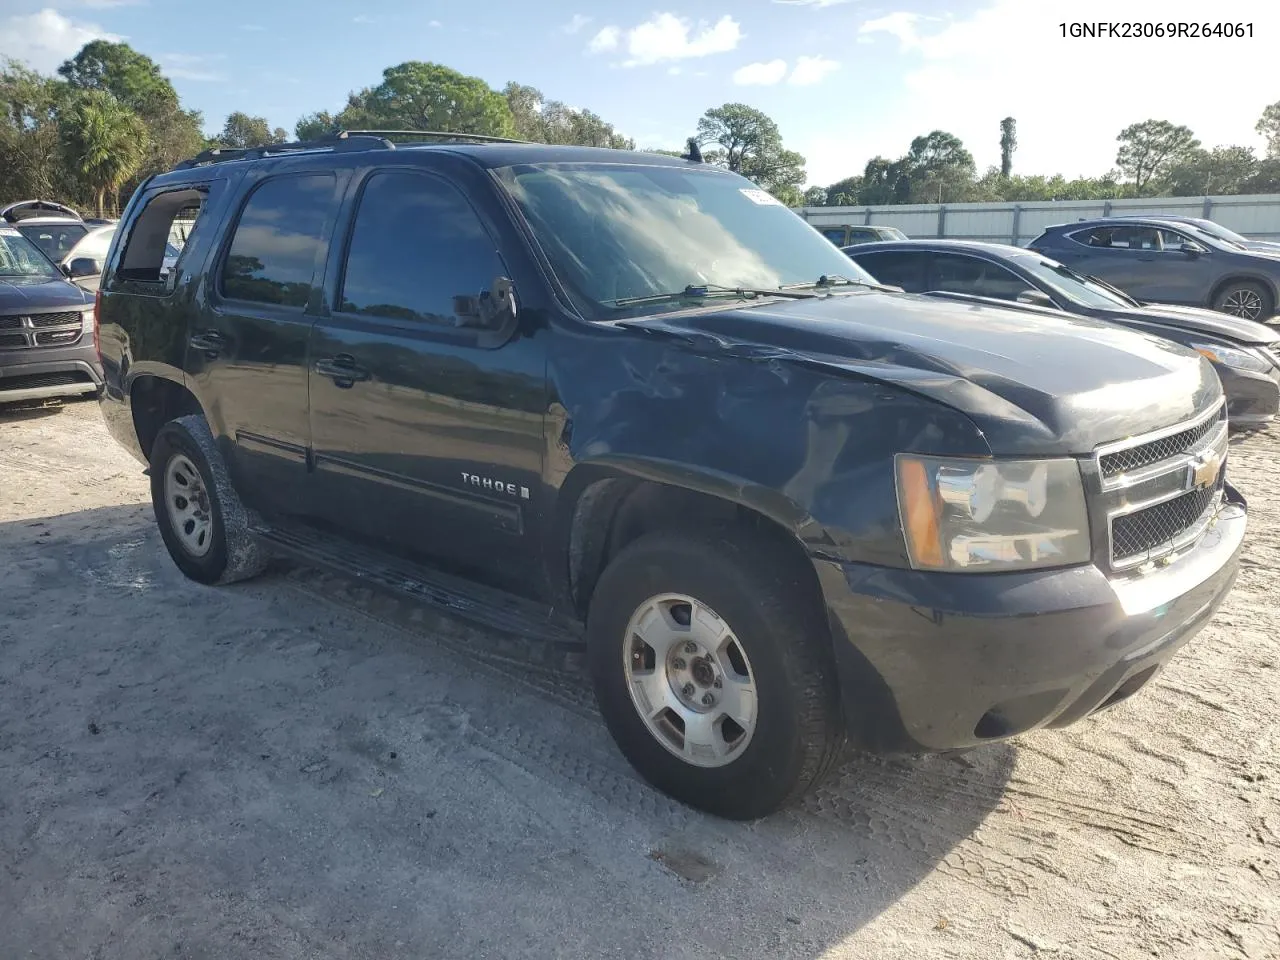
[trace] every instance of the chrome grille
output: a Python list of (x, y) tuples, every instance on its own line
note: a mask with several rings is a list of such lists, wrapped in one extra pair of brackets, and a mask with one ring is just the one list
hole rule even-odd
[(70, 345), (78, 341), (83, 333), (83, 313), (76, 311), (59, 312), (29, 315), (7, 315), (0, 318), (0, 347), (11, 348), (35, 348)]
[(1101, 447), (1096, 451), (1091, 471), (1098, 531), (1105, 534), (1105, 552), (1098, 559), (1116, 571), (1127, 570), (1192, 546), (1210, 525), (1221, 499), (1228, 449), (1228, 427), (1223, 402), (1192, 421)]
[(81, 314), (76, 312), (63, 312), (55, 313), (34, 315), (30, 317), (31, 326), (35, 328), (44, 328), (81, 323)]
[(1194, 490), (1176, 498), (1136, 512), (1114, 518), (1112, 526), (1112, 544), (1113, 560), (1121, 560), (1148, 552), (1174, 540), (1197, 523), (1220, 494), (1221, 486), (1217, 484), (1210, 488)]
[(1192, 447), (1206, 436), (1216, 425), (1218, 420), (1211, 418), (1195, 426), (1174, 434), (1100, 457), (1100, 466), (1103, 479), (1109, 479), (1130, 471), (1169, 459)]

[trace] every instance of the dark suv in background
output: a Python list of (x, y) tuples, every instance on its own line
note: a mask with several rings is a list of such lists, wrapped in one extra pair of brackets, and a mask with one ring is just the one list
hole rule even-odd
[(1015, 246), (955, 240), (910, 240), (897, 243), (864, 244), (845, 248), (844, 253), (879, 280), (911, 292), (1006, 301), (1103, 320), (1167, 339), (1199, 352), (1213, 363), (1227, 394), (1229, 416), (1233, 427), (1252, 428), (1266, 427), (1280, 410), (1280, 332), (1266, 325), (1199, 308), (1165, 305), (1142, 305), (1119, 290), (1079, 274), (1041, 254)]
[(96, 329), (93, 297), (66, 279), (60, 271), (34, 244), (16, 230), (0, 221), (0, 403), (94, 394), (101, 387), (101, 371), (95, 346)]
[[(1065, 726), (1133, 695), (1202, 627), (1232, 585), (1246, 525), (1245, 503), (1226, 481), (1227, 427), (1221, 384), (1206, 359), (1166, 342), (1067, 315), (1050, 322), (994, 306), (942, 301), (883, 288), (767, 192), (727, 170), (653, 154), (504, 142), (426, 132), (399, 144), (378, 132), (352, 132), (325, 141), (205, 154), (143, 184), (130, 201), (110, 252), (100, 292), (107, 425), (149, 471), (155, 516), (168, 553), (188, 577), (213, 584), (255, 576), (270, 550), (337, 568), (532, 643), (584, 649), (598, 704), (616, 743), (644, 777), (678, 798), (727, 817), (758, 817), (811, 791), (840, 758), (846, 738), (881, 752), (965, 749), (1041, 726)], [(170, 224), (185, 211), (200, 212), (176, 265), (163, 272)]]
[(1207, 307), (1253, 321), (1267, 322), (1276, 312), (1280, 287), (1280, 256), (1247, 250), (1192, 227), (1155, 218), (1114, 217), (1051, 226), (1027, 246), (1052, 258), (1085, 276), (1097, 276), (1139, 301)]

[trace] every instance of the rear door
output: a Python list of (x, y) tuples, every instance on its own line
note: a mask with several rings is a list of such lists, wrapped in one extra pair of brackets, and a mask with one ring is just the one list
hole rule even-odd
[(302, 512), (309, 440), (307, 351), (329, 239), (337, 207), (339, 179), (331, 170), (260, 173), (245, 193), (207, 273), (206, 299), (190, 325), (186, 367), (193, 390), (211, 419), (215, 434), (226, 438), (229, 458), (244, 498), (252, 506), (275, 512)]
[[(1157, 300), (1162, 298), (1151, 295), (1158, 292), (1160, 265), (1155, 258), (1161, 241), (1159, 229), (1142, 225), (1105, 225), (1077, 231), (1067, 236), (1065, 249), (1061, 251), (1061, 261), (1079, 273), (1098, 277), (1140, 300)], [(1059, 249), (1055, 248), (1050, 253), (1058, 259)]]
[(499, 251), (497, 220), (473, 204), (454, 179), (418, 167), (398, 166), (364, 171), (344, 214), (345, 249), (329, 258), (336, 276), (332, 314), (315, 324), (310, 351), (311, 419), (319, 516), (333, 526), (406, 554), (442, 559), (509, 589), (534, 592), (541, 583), (531, 523), (542, 471), (546, 339), (522, 328), (501, 335), (457, 325), (458, 298), (476, 297), (501, 276), (512, 277)]

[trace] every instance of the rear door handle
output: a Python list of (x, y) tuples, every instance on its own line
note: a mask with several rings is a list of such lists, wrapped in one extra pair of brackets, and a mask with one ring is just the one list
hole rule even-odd
[(316, 373), (333, 379), (338, 387), (348, 388), (355, 383), (369, 380), (371, 376), (369, 372), (356, 364), (354, 357), (346, 354), (341, 354), (335, 357), (317, 360), (313, 368)]
[(189, 340), (189, 344), (192, 348), (202, 351), (210, 358), (216, 357), (227, 344), (227, 338), (215, 330), (208, 330), (192, 335)]

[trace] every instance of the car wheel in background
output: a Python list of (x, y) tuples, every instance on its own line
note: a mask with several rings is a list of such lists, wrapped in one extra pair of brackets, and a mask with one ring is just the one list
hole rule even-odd
[(1213, 299), (1213, 309), (1246, 319), (1264, 322), (1273, 315), (1275, 306), (1271, 292), (1262, 284), (1252, 281), (1232, 281), (1221, 288)]

